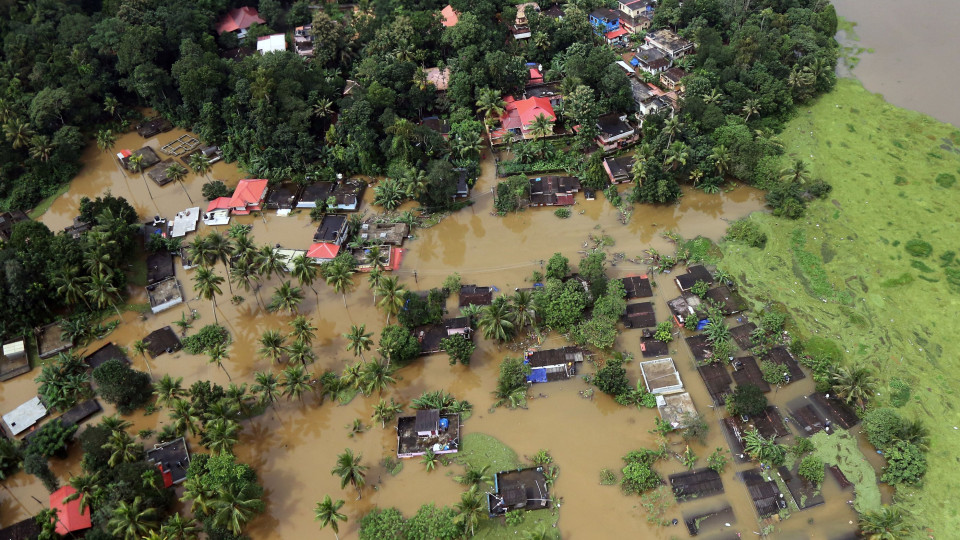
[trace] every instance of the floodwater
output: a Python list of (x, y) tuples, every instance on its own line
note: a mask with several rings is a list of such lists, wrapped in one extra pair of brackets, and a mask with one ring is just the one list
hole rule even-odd
[(960, 3), (953, 0), (927, 0), (905, 3), (894, 0), (833, 0), (839, 15), (857, 24), (854, 30), (860, 42), (844, 41), (844, 45), (873, 49), (872, 53), (859, 54), (860, 62), (852, 72), (868, 90), (882, 94), (887, 101), (898, 106), (926, 113), (941, 121), (960, 127), (960, 108), (955, 97), (960, 75), (954, 67), (960, 58), (960, 49), (957, 45), (955, 25), (960, 18)]
[[(631, 450), (656, 446), (652, 430), (657, 412), (619, 406), (603, 394), (586, 400), (579, 393), (589, 387), (580, 379), (533, 386), (528, 410), (490, 410), (500, 360), (519, 353), (517, 344), (501, 348), (482, 338), (469, 367), (449, 366), (445, 354), (419, 359), (397, 373), (398, 383), (383, 395), (407, 403), (425, 391), (443, 389), (475, 406), (462, 431), (491, 434), (525, 457), (547, 448), (561, 470), (553, 491), (564, 500), (557, 525), (565, 539), (687, 537), (682, 518), (732, 504), (736, 518), (729, 528), (704, 530), (702, 537), (752, 536), (761, 529), (746, 490), (733, 474), (747, 466), (730, 465), (723, 476), (726, 494), (670, 506), (665, 517), (681, 519), (681, 526), (662, 528), (649, 526), (639, 498), (623, 496), (617, 488), (598, 485), (601, 468), (621, 469), (621, 457)], [(396, 431), (376, 425), (353, 437), (348, 427), (357, 417), (369, 425), (376, 394), (341, 406), (309, 396), (302, 402), (285, 402), (246, 423), (235, 454), (255, 467), (266, 489), (266, 510), (246, 531), (256, 539), (311, 538), (319, 535), (312, 508), (326, 494), (348, 500), (343, 510), (351, 520), (340, 527), (344, 538), (356, 538), (358, 519), (374, 505), (398, 508), (409, 516), (424, 502), (454, 505), (463, 489), (450, 478), (461, 471), (455, 464), (428, 473), (417, 459), (408, 460), (395, 478), (384, 471), (381, 460), (396, 453)], [(636, 206), (628, 224), (621, 225), (618, 212), (602, 198), (586, 202), (580, 194), (571, 219), (561, 220), (548, 208), (532, 209), (502, 218), (492, 215), (493, 168), (489, 158), (474, 194), (476, 204), (449, 217), (432, 228), (417, 230), (398, 273), (406, 287), (416, 291), (438, 286), (449, 273), (460, 272), (464, 283), (491, 284), (506, 292), (528, 284), (527, 278), (557, 250), (576, 262), (593, 235), (609, 234), (615, 241), (609, 253), (622, 252), (631, 260), (649, 247), (672, 250), (661, 234), (672, 229), (689, 238), (699, 234), (718, 240), (730, 221), (762, 208), (762, 193), (742, 186), (718, 196), (688, 191), (679, 204), (666, 207)], [(132, 200), (142, 218), (159, 213), (168, 217), (191, 205), (179, 185), (151, 186), (153, 201), (139, 175), (123, 175), (110, 155), (92, 150), (85, 157), (85, 170), (41, 219), (55, 230), (71, 224), (80, 196), (95, 196), (108, 190)], [(315, 373), (340, 369), (353, 360), (342, 336), (355, 323), (377, 331), (385, 324), (362, 275), (357, 276), (355, 290), (346, 296), (346, 309), (339, 294), (322, 284), (317, 285), (319, 300), (308, 290), (301, 308), (317, 328)], [(290, 317), (264, 313), (250, 294), (241, 305), (232, 305), (225, 286), (218, 317), (231, 330), (233, 344), (224, 366), (235, 383), (251, 383), (254, 372), (271, 369), (269, 362), (256, 356), (256, 339), (266, 329), (285, 329)], [(852, 493), (840, 491), (829, 474), (823, 488), (828, 504), (803, 512), (778, 525), (779, 537), (832, 539), (853, 529), (854, 513), (846, 503)], [(155, 329), (172, 323), (190, 308), (201, 314), (194, 328), (214, 321), (210, 303), (198, 300), (192, 290), (192, 271), (176, 270), (190, 301), (158, 315), (124, 314), (124, 323), (106, 339), (126, 347)], [(715, 447), (728, 448), (686, 344), (675, 340), (670, 349), (695, 404), (711, 425), (707, 446), (692, 445), (702, 465)], [(251, 224), (257, 242), (306, 249), (314, 231), (304, 212), (283, 219), (270, 212), (265, 218), (244, 216), (233, 222)], [(155, 377), (165, 372), (184, 378), (184, 387), (204, 378), (226, 385), (229, 376), (202, 358), (181, 352), (150, 360)], [(20, 473), (6, 482), (21, 504), (1, 494), (0, 517), (5, 524), (37, 512), (47, 493), (34, 478)], [(361, 501), (329, 474), (338, 453), (352, 447), (370, 467)], [(35, 394), (34, 372), (4, 384), (0, 406), (5, 412)], [(677, 294), (670, 275), (656, 278), (655, 301), (660, 321), (668, 317), (665, 301)], [(780, 404), (813, 391), (809, 378), (777, 391)], [(148, 416), (133, 415), (134, 430), (158, 428), (169, 421), (165, 411)], [(638, 329), (621, 333), (616, 348), (640, 357)], [(76, 444), (69, 459), (52, 465), (61, 478), (80, 472)], [(233, 186), (241, 175), (232, 164), (218, 163), (211, 174)], [(641, 265), (622, 261), (608, 272), (614, 277), (646, 271)], [(198, 204), (203, 179), (190, 174), (184, 185)], [(144, 142), (134, 133), (121, 137), (116, 148), (138, 149)], [(664, 477), (684, 468), (674, 459), (655, 466)], [(183, 133), (175, 130), (147, 142), (156, 148)], [(627, 366), (632, 383), (639, 378), (639, 368), (636, 361)], [(545, 347), (565, 345), (562, 336), (548, 336)], [(262, 289), (267, 297), (279, 281), (276, 277)], [(684, 444), (674, 441), (670, 449), (682, 454)], [(141, 358), (132, 358), (136, 368), (146, 369)], [(202, 449), (193, 439), (193, 451)]]

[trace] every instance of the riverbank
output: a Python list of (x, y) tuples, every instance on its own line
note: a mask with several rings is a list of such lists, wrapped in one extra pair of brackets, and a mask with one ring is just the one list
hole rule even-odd
[[(920, 488), (898, 490), (897, 499), (934, 535), (960, 527), (960, 517), (942, 495), (960, 487), (960, 474), (952, 460), (959, 436), (960, 417), (955, 390), (960, 380), (954, 369), (960, 350), (950, 318), (960, 304), (960, 267), (954, 252), (960, 221), (952, 212), (960, 200), (960, 131), (925, 115), (891, 105), (853, 79), (839, 79), (836, 89), (800, 112), (781, 134), (788, 160), (803, 159), (811, 166), (812, 176), (823, 178), (834, 186), (828, 199), (813, 202), (803, 219), (793, 222), (760, 212), (750, 216), (769, 236), (764, 250), (724, 242), (724, 267), (739, 279), (755, 302), (781, 302), (789, 307), (798, 334), (828, 338), (840, 344), (845, 352), (844, 363), (868, 365), (881, 381), (874, 403), (890, 405), (891, 385), (896, 379), (909, 385), (911, 397), (898, 411), (907, 418), (921, 418), (930, 430), (929, 472)], [(926, 256), (912, 256), (905, 246), (912, 241), (912, 252)]]

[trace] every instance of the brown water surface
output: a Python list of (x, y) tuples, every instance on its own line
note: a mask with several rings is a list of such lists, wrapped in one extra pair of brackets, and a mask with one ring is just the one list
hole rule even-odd
[[(687, 537), (685, 527), (656, 528), (648, 524), (638, 498), (623, 496), (616, 487), (599, 486), (600, 468), (622, 468), (621, 456), (634, 449), (656, 446), (651, 431), (657, 411), (622, 407), (603, 394), (586, 400), (578, 393), (589, 388), (581, 379), (534, 386), (528, 410), (489, 410), (500, 360), (518, 352), (482, 339), (469, 367), (449, 366), (445, 355), (428, 356), (397, 372), (398, 383), (384, 394), (405, 403), (427, 390), (444, 389), (476, 406), (463, 431), (493, 434), (524, 457), (548, 448), (562, 470), (553, 491), (564, 499), (558, 527), (565, 539)], [(236, 455), (255, 467), (266, 488), (267, 511), (250, 525), (248, 533), (256, 539), (314, 538), (318, 533), (312, 506), (327, 493), (348, 500), (344, 510), (351, 520), (340, 527), (344, 538), (356, 538), (358, 519), (373, 506), (394, 506), (410, 516), (422, 503), (455, 504), (462, 488), (450, 478), (461, 470), (455, 465), (427, 473), (418, 459), (408, 460), (397, 477), (385, 473), (379, 461), (396, 452), (396, 431), (376, 425), (365, 433), (351, 436), (347, 426), (357, 417), (369, 425), (372, 408), (380, 396), (359, 397), (341, 406), (309, 396), (302, 402), (286, 402), (246, 423)], [(489, 163), (473, 194), (477, 204), (448, 217), (434, 227), (416, 231), (399, 274), (405, 286), (416, 291), (438, 286), (450, 272), (460, 272), (464, 282), (496, 286), (506, 292), (528, 284), (527, 278), (558, 250), (576, 263), (592, 235), (609, 234), (616, 242), (609, 251), (635, 257), (648, 247), (671, 250), (662, 233), (673, 230), (685, 236), (721, 237), (728, 221), (762, 208), (762, 193), (743, 186), (717, 196), (689, 190), (678, 204), (669, 206), (637, 205), (628, 224), (621, 225), (618, 213), (605, 200), (585, 201), (580, 194), (571, 219), (558, 219), (550, 209), (532, 209), (502, 218), (492, 215), (493, 164)], [(95, 196), (108, 190), (132, 200), (143, 218), (158, 213), (169, 217), (190, 205), (180, 186), (150, 187), (155, 199), (150, 199), (141, 177), (122, 175), (112, 158), (93, 149), (85, 155), (85, 170), (41, 219), (55, 230), (70, 224), (81, 196)], [(319, 300), (308, 290), (301, 309), (318, 328), (313, 371), (340, 370), (352, 360), (342, 336), (352, 325), (364, 323), (379, 332), (385, 316), (376, 310), (363, 274), (345, 301), (327, 286), (317, 285)], [(256, 339), (266, 329), (285, 329), (290, 317), (263, 312), (249, 293), (239, 306), (231, 305), (226, 286), (217, 317), (232, 331), (233, 344), (224, 367), (234, 382), (251, 383), (255, 371), (278, 369), (256, 355)], [(778, 526), (784, 537), (830, 539), (849, 529), (855, 513), (844, 503), (852, 494), (840, 492), (828, 475), (824, 488), (828, 504), (796, 515)], [(156, 316), (125, 313), (123, 324), (106, 339), (127, 347), (153, 330), (173, 322), (190, 308), (201, 315), (194, 328), (214, 321), (210, 303), (195, 298), (191, 272), (176, 270), (190, 301)], [(745, 466), (729, 466), (724, 476), (726, 494), (672, 506), (666, 513), (671, 520), (731, 503), (737, 519), (729, 529), (750, 537), (761, 529), (744, 487), (733, 475)], [(314, 229), (305, 213), (279, 219), (271, 212), (265, 217), (240, 217), (233, 222), (252, 224), (256, 241), (294, 248), (308, 247)], [(702, 465), (714, 448), (727, 446), (685, 343), (676, 340), (670, 350), (698, 409), (712, 425), (707, 446), (693, 445)], [(229, 377), (203, 358), (180, 352), (150, 361), (155, 374), (167, 372), (184, 378), (184, 387), (204, 378), (226, 385)], [(31, 477), (19, 472), (6, 483), (24, 505), (13, 502), (0, 505), (0, 518), (5, 523), (34, 513), (41, 507), (31, 497), (46, 501), (45, 490)], [(368, 485), (360, 502), (330, 474), (337, 454), (350, 447), (369, 465)], [(4, 384), (0, 407), (6, 411), (35, 394), (34, 372)], [(661, 321), (668, 316), (665, 301), (677, 294), (670, 276), (656, 277), (656, 308)], [(149, 416), (133, 415), (134, 429), (158, 429), (169, 421), (164, 411)], [(639, 331), (627, 330), (618, 338), (617, 349), (639, 356)], [(809, 378), (778, 391), (778, 403), (813, 391)], [(233, 185), (242, 175), (232, 164), (220, 163), (210, 175)], [(62, 479), (79, 472), (78, 447), (67, 460), (53, 464)], [(615, 276), (645, 272), (641, 265), (622, 261), (609, 272)], [(190, 174), (184, 185), (198, 204), (203, 179)], [(139, 149), (143, 140), (131, 133), (118, 140), (117, 148)], [(684, 469), (674, 460), (656, 465), (663, 476)], [(148, 141), (155, 148), (183, 133), (175, 130)], [(553, 334), (544, 345), (561, 347), (566, 340)], [(632, 382), (640, 376), (636, 361), (627, 367)], [(276, 277), (262, 289), (267, 297), (280, 280)], [(141, 359), (134, 358), (135, 367), (146, 369)], [(679, 443), (671, 447), (679, 454), (684, 448)], [(194, 439), (193, 451), (202, 450)]]

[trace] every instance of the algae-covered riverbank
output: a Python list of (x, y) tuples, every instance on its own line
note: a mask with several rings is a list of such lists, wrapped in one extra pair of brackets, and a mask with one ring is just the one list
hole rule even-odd
[(753, 301), (786, 303), (802, 336), (830, 338), (842, 346), (845, 364), (866, 364), (876, 372), (880, 381), (876, 404), (892, 404), (890, 384), (909, 384), (910, 396), (899, 412), (909, 418), (921, 418), (930, 430), (929, 472), (919, 488), (899, 490), (896, 498), (932, 536), (943, 537), (960, 526), (956, 508), (944, 495), (960, 489), (960, 475), (953, 461), (960, 436), (960, 417), (955, 389), (960, 380), (955, 369), (960, 348), (955, 337), (958, 327), (952, 318), (960, 303), (960, 264), (956, 256), (959, 218), (954, 211), (960, 201), (960, 132), (925, 115), (896, 107), (868, 92), (855, 80), (841, 79), (835, 90), (800, 112), (781, 135), (789, 159), (806, 159), (814, 176), (830, 181), (834, 190), (826, 200), (813, 202), (802, 220), (791, 221), (760, 213), (751, 216), (769, 236), (764, 250), (733, 243), (723, 243), (724, 267), (741, 280)]

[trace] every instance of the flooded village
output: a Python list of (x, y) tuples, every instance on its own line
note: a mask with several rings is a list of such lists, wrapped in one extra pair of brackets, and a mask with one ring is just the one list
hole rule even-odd
[[(865, 326), (853, 290), (864, 278), (835, 282), (822, 269), (837, 253), (808, 251), (804, 220), (813, 206), (850, 204), (830, 197), (832, 179), (810, 173), (810, 157), (783, 145), (782, 130), (836, 86), (838, 16), (829, 2), (739, 4), (722, 14), (700, 2), (531, 3), (313, 5), (295, 2), (193, 6), (174, 0), (170, 11), (156, 6), (51, 6), (49, 17), (91, 30), (88, 42), (64, 33), (82, 85), (63, 90), (71, 76), (31, 74), (27, 89), (1, 89), (0, 210), (0, 285), (5, 293), (0, 362), (0, 539), (53, 538), (405, 538), (770, 538), (844, 540), (864, 537), (901, 538), (933, 528), (900, 513), (926, 473), (931, 431), (918, 416), (895, 410), (909, 403), (910, 386), (901, 380), (889, 399), (865, 347), (800, 323), (785, 292), (841, 308), (852, 324)], [(27, 35), (40, 20), (19, 7), (1, 7), (3, 36)], [(742, 249), (772, 270), (793, 263), (791, 278), (765, 284), (736, 260)], [(35, 59), (12, 47), (5, 69), (25, 77)], [(920, 272), (934, 247), (914, 238), (904, 245)], [(757, 223), (772, 215), (792, 231), (786, 242)], [(955, 285), (954, 253), (941, 255), (948, 282)], [(190, 15), (202, 23), (190, 29), (170, 17)], [(935, 183), (950, 189), (954, 176), (941, 173)], [(903, 275), (882, 287), (911, 283)]]

